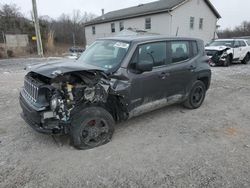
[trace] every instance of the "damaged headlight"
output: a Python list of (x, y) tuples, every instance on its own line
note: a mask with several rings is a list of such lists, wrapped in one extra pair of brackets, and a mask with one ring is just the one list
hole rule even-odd
[(227, 56), (228, 55), (226, 51), (224, 51), (221, 56), (221, 58), (226, 58)]

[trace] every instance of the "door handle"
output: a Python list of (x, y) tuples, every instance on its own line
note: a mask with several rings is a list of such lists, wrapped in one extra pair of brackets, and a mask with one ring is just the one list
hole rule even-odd
[(189, 66), (188, 70), (193, 71), (197, 68), (196, 67), (192, 65), (190, 66)]
[(159, 76), (161, 79), (166, 79), (169, 75), (170, 77), (170, 73), (166, 72), (161, 72)]

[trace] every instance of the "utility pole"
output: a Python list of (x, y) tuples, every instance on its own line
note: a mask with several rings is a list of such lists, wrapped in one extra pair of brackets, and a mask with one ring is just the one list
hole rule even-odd
[(76, 44), (75, 41), (75, 34), (74, 33), (72, 34), (73, 38), (73, 43), (74, 49)]
[(36, 35), (37, 47), (38, 55), (41, 57), (43, 57), (43, 49), (41, 37), (39, 22), (37, 10), (37, 7), (36, 0), (32, 0), (33, 10), (34, 22)]
[(4, 31), (2, 31), (2, 35), (4, 43), (4, 49), (5, 53), (7, 56), (8, 58), (7, 50), (7, 46), (6, 39)]

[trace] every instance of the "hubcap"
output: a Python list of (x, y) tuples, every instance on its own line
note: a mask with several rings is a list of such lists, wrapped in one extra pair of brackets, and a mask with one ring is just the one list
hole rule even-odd
[(194, 91), (192, 98), (192, 103), (196, 105), (200, 103), (203, 97), (203, 88), (201, 87), (197, 87)]
[(103, 142), (108, 138), (109, 128), (107, 124), (104, 120), (100, 119), (92, 119), (94, 120), (90, 120), (84, 127), (82, 131), (82, 140), (86, 145), (93, 146), (98, 145)]

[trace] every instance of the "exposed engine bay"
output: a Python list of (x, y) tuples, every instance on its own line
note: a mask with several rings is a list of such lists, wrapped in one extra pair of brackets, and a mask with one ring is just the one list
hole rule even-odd
[[(74, 72), (62, 74), (55, 75), (52, 79), (34, 72), (28, 73), (25, 78), (30, 85), (26, 86), (25, 83), (24, 90), (28, 98), (33, 100), (33, 104), (42, 107), (41, 110), (43, 112), (43, 116), (41, 122), (46, 124), (46, 121), (57, 120), (66, 123), (70, 122), (72, 111), (78, 107), (92, 105), (105, 106), (111, 110), (112, 112), (112, 108), (116, 108), (116, 105), (114, 105), (116, 97), (111, 95), (111, 82), (107, 76), (103, 72), (99, 71), (82, 71), (78, 72)], [(32, 90), (37, 86), (37, 94)], [(119, 107), (120, 111), (123, 109)]]

